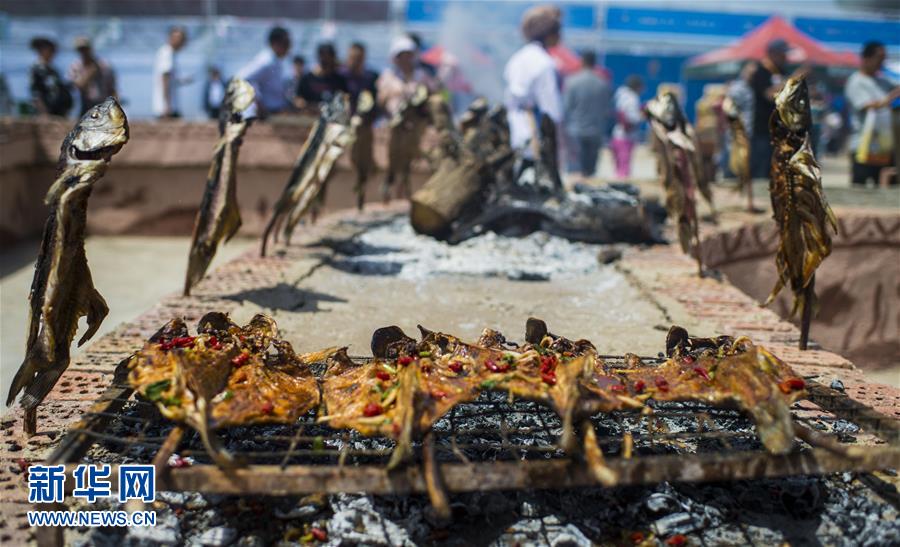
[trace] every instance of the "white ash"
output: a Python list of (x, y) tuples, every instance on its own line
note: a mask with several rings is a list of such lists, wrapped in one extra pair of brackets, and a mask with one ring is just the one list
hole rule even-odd
[(574, 242), (542, 232), (536, 232), (524, 237), (507, 237), (490, 232), (453, 246), (414, 232), (407, 219), (403, 217), (370, 229), (352, 239), (337, 246), (336, 250), (343, 256), (336, 260), (337, 267), (374, 275), (392, 275), (411, 280), (418, 280), (437, 275), (453, 275), (506, 278), (516, 280), (542, 280), (564, 278), (596, 272), (602, 267), (598, 258), (602, 255), (604, 262), (608, 260), (610, 246)]

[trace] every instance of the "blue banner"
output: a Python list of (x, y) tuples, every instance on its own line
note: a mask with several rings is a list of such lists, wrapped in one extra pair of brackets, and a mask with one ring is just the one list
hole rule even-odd
[[(498, 0), (482, 2), (469, 2), (461, 0), (408, 0), (407, 5), (407, 23), (440, 23), (443, 19), (445, 10), (451, 5), (469, 11), (474, 15), (473, 22), (480, 24), (518, 25), (525, 11), (540, 1), (533, 4), (516, 2), (507, 2)], [(570, 29), (594, 29), (596, 21), (596, 10), (593, 4), (566, 3), (558, 5), (563, 15), (563, 27)]]
[(721, 36), (741, 36), (766, 21), (768, 17), (764, 15), (740, 14), (671, 10), (610, 7), (607, 12), (605, 24), (606, 29), (620, 31), (710, 35)]
[(798, 29), (814, 38), (823, 42), (834, 42), (862, 44), (868, 41), (879, 41), (891, 47), (900, 47), (900, 24), (896, 21), (877, 21), (798, 18), (793, 22)]

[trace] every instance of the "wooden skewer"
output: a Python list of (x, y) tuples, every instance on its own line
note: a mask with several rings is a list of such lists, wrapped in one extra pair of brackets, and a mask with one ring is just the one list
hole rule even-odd
[(804, 300), (801, 321), (801, 334), (799, 344), (799, 350), (807, 350), (812, 312), (812, 303), (814, 296), (815, 275), (814, 273), (809, 282), (804, 290)]

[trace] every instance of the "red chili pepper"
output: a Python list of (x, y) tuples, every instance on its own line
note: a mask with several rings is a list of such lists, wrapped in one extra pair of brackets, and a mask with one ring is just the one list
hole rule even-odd
[(549, 371), (551, 372), (542, 373), (541, 378), (543, 382), (551, 386), (555, 385), (557, 382), (557, 378), (555, 372)]
[(786, 394), (792, 393), (790, 392), (794, 391), (801, 390), (805, 388), (805, 382), (802, 378), (794, 377), (793, 378), (789, 378), (783, 381), (779, 385), (780, 390)]
[(676, 534), (665, 540), (665, 545), (676, 546), (681, 546), (687, 544), (687, 538), (682, 534)]
[(398, 358), (398, 364), (402, 366), (405, 366), (410, 364), (414, 361), (414, 357), (405, 355)]
[(364, 407), (363, 413), (365, 417), (371, 417), (381, 415), (384, 411), (383, 407), (379, 404), (374, 402), (370, 402)]
[(550, 372), (555, 368), (557, 364), (557, 360), (555, 355), (545, 355), (540, 357), (541, 365), (540, 369), (542, 373)]
[(682, 358), (685, 363), (690, 364), (694, 362), (695, 362), (696, 359), (692, 356), (690, 355), (686, 355)]
[(171, 344), (175, 347), (182, 348), (192, 347), (195, 341), (195, 337), (188, 336), (186, 337), (177, 337), (171, 340)]
[(391, 374), (386, 371), (382, 370), (378, 370), (375, 374), (377, 379), (378, 379), (382, 381), (390, 381), (391, 379)]
[(262, 413), (267, 415), (271, 414), (274, 410), (274, 405), (271, 401), (266, 401), (262, 404), (260, 409)]
[(494, 361), (488, 358), (485, 362), (485, 367), (490, 371), (496, 373), (500, 373), (508, 371), (510, 367), (509, 363), (503, 362), (499, 364)]
[(442, 399), (446, 397), (447, 393), (441, 390), (433, 390), (431, 393), (431, 397), (437, 399)]
[(183, 468), (191, 466), (191, 462), (185, 458), (179, 455), (175, 455), (170, 463), (170, 467), (177, 468)]
[(449, 370), (457, 374), (463, 371), (463, 365), (461, 362), (457, 361), (452, 361), (448, 366)]
[(630, 539), (634, 544), (638, 544), (644, 541), (645, 537), (645, 536), (642, 532), (638, 531), (637, 531), (630, 534)]
[(636, 393), (642, 393), (646, 387), (646, 383), (642, 380), (637, 380), (634, 384), (634, 389)]
[(703, 367), (699, 366), (697, 366), (692, 369), (697, 375), (702, 377), (705, 381), (710, 381), (710, 377), (707, 370)]
[(319, 542), (323, 542), (327, 541), (328, 536), (326, 531), (320, 528), (313, 527), (310, 531), (311, 535)]
[(208, 339), (208, 343), (211, 348), (217, 350), (221, 348), (221, 344), (217, 338), (216, 336), (212, 336)]
[(232, 359), (231, 361), (234, 366), (239, 367), (243, 365), (250, 359), (250, 355), (247, 353), (242, 353)]
[(612, 391), (620, 392), (625, 390), (625, 386), (621, 384), (612, 384), (614, 385), (610, 385), (609, 389)]
[(661, 376), (657, 376), (654, 381), (657, 388), (658, 389), (663, 392), (667, 392), (669, 390), (669, 386), (668, 382), (665, 378)]
[(426, 373), (430, 373), (432, 370), (432, 366), (429, 364), (424, 364), (420, 366), (422, 372)]

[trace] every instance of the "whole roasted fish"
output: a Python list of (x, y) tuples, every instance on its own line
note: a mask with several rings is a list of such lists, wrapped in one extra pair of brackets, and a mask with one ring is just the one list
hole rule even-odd
[(750, 143), (746, 128), (743, 123), (742, 114), (737, 105), (730, 97), (726, 96), (722, 104), (722, 109), (728, 123), (730, 135), (729, 160), (729, 168), (738, 180), (739, 189), (747, 193), (748, 201), (748, 212), (755, 212), (753, 204), (753, 197), (752, 178), (750, 172)]
[(377, 112), (375, 100), (371, 92), (364, 89), (358, 96), (354, 112), (351, 118), (351, 124), (355, 137), (351, 147), (350, 158), (357, 175), (354, 188), (357, 198), (357, 209), (362, 211), (365, 201), (365, 190), (369, 176), (376, 168), (374, 157), (374, 131), (373, 127)]
[(332, 173), (336, 161), (355, 140), (346, 94), (336, 93), (330, 102), (322, 103), (320, 116), (306, 140), (295, 163), (284, 190), (275, 205), (272, 214), (262, 236), (261, 249), (261, 256), (265, 256), (268, 242), (271, 235), (277, 241), (279, 229), (283, 229), (283, 234), (288, 243), (296, 225), (309, 211), (324, 188)]
[(420, 146), (421, 139), (430, 119), (427, 104), (429, 94), (428, 90), (424, 85), (420, 85), (412, 96), (403, 102), (390, 121), (388, 152), (388, 167), (385, 180), (382, 187), (382, 199), (386, 204), (390, 199), (391, 190), (397, 178), (400, 178), (400, 184), (397, 190), (397, 197), (404, 198), (411, 196), (410, 178), (412, 162), (421, 155)]
[(698, 176), (696, 170), (696, 149), (693, 139), (686, 133), (686, 119), (673, 92), (665, 92), (647, 102), (646, 111), (652, 132), (659, 176), (666, 193), (666, 207), (670, 216), (676, 219), (678, 237), (683, 252), (694, 256), (697, 261), (699, 271), (702, 276), (702, 265), (699, 252), (699, 234), (696, 197), (696, 192)]
[(196, 218), (183, 294), (188, 296), (191, 290), (204, 276), (220, 242), (230, 240), (240, 227), (241, 219), (236, 195), (238, 154), (244, 136), (252, 120), (244, 116), (244, 111), (253, 103), (255, 96), (254, 88), (245, 80), (235, 78), (229, 83), (222, 106), (219, 123), (220, 140), (216, 144), (203, 198)]
[(765, 304), (772, 302), (783, 287), (788, 284), (794, 294), (792, 315), (802, 308), (800, 349), (806, 349), (811, 318), (816, 306), (814, 287), (815, 271), (832, 250), (831, 232), (837, 233), (837, 221), (825, 198), (821, 182), (821, 174), (809, 142), (811, 118), (808, 89), (804, 77), (795, 77), (789, 79), (775, 98), (776, 107), (770, 120), (770, 130), (774, 147), (773, 151), (770, 190), (774, 218), (778, 226), (780, 241), (776, 255), (777, 281)]
[(32, 435), (36, 428), (36, 409), (56, 383), (69, 364), (71, 343), (76, 333), (79, 319), (86, 316), (88, 328), (77, 344), (82, 345), (94, 335), (108, 311), (106, 303), (93, 284), (84, 249), (87, 204), (94, 185), (104, 174), (111, 158), (129, 139), (129, 129), (125, 113), (113, 97), (88, 110), (62, 143), (57, 177), (48, 192), (45, 200), (51, 211), (45, 226), (30, 293), (30, 312), (28, 338), (25, 358), (13, 380), (6, 404), (10, 406), (21, 391), (25, 391), (21, 403), (26, 412), (25, 431)]

